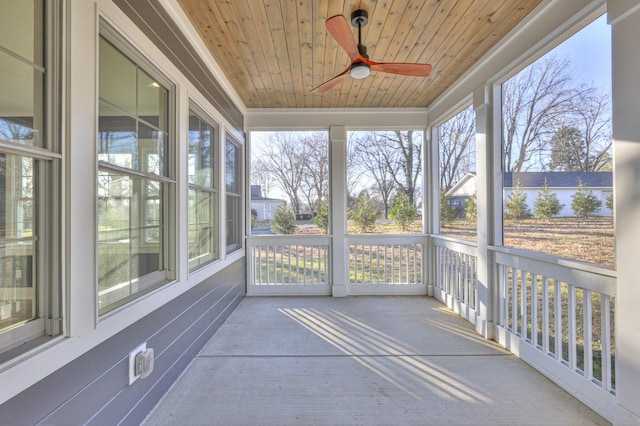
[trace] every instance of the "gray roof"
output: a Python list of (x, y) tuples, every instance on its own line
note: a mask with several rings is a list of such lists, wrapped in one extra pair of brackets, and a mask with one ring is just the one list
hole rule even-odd
[(504, 173), (503, 184), (505, 188), (509, 188), (514, 187), (517, 181), (519, 180), (521, 188), (536, 188), (544, 186), (545, 178), (549, 187), (564, 188), (573, 188), (577, 187), (580, 181), (585, 185), (592, 188), (600, 188), (613, 187), (613, 179), (612, 172), (512, 172)]
[(548, 186), (554, 188), (576, 188), (579, 182), (591, 188), (613, 188), (613, 172), (514, 172), (504, 174), (504, 188), (513, 188), (519, 179), (521, 188), (538, 188), (544, 185), (545, 178)]

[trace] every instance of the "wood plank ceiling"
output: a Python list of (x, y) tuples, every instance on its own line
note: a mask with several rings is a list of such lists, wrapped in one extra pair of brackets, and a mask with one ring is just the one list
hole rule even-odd
[[(178, 0), (232, 85), (248, 108), (309, 108), (426, 107), (444, 91), (543, 0)], [(362, 80), (347, 78), (329, 91), (321, 94), (309, 92), (315, 87), (345, 70), (350, 63), (349, 57), (326, 30), (324, 22), (331, 16), (343, 14), (350, 23), (351, 12), (359, 8), (368, 10), (369, 21), (362, 31), (362, 39), (371, 60), (381, 62), (415, 62), (432, 64), (433, 70), (428, 78), (402, 76), (377, 72)], [(353, 28), (356, 39), (358, 29)]]

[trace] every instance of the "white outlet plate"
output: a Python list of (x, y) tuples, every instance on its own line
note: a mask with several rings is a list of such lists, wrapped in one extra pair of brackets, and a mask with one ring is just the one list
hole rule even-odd
[(140, 378), (140, 375), (135, 375), (135, 358), (137, 354), (145, 350), (146, 350), (146, 342), (141, 344), (129, 353), (129, 385), (130, 385)]

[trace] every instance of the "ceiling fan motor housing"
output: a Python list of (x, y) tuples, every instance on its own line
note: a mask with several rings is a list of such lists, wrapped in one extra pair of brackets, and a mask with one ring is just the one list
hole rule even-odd
[(358, 10), (353, 11), (351, 15), (351, 20), (352, 26), (357, 27), (355, 28), (361, 27), (367, 25), (368, 21), (368, 13), (366, 10), (360, 9), (356, 9)]

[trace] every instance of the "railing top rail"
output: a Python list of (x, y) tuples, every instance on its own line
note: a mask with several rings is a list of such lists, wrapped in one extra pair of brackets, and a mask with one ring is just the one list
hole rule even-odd
[(453, 238), (449, 237), (445, 237), (438, 235), (432, 235), (434, 242), (435, 246), (442, 247), (470, 255), (477, 256), (477, 246), (475, 242), (471, 241), (466, 241)]
[(427, 241), (427, 236), (422, 234), (348, 234), (345, 239), (349, 243), (385, 244), (425, 244)]
[(328, 235), (262, 235), (260, 236), (249, 236), (245, 237), (247, 246), (248, 247), (268, 246), (267, 245), (275, 246), (292, 245), (296, 244), (301, 245), (330, 245), (332, 237)]
[(488, 248), (496, 253), (503, 253), (509, 255), (516, 256), (533, 260), (543, 263), (554, 264), (562, 266), (613, 278), (617, 278), (617, 271), (613, 268), (592, 263), (567, 258), (563, 258), (538, 252), (533, 252), (526, 250), (500, 246), (490, 246)]
[(616, 272), (610, 269), (577, 261), (559, 258), (542, 254), (500, 247), (490, 247), (496, 253), (496, 263), (503, 265), (520, 269), (529, 272), (542, 275), (546, 277), (611, 296), (615, 296)]

